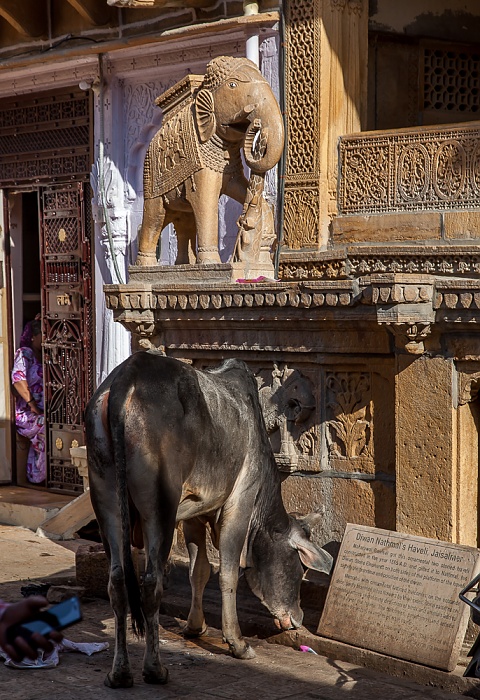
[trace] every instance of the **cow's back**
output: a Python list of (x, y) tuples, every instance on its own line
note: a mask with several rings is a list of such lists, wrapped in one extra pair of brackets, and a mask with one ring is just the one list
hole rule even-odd
[[(210, 371), (201, 372), (184, 363), (153, 352), (141, 352), (133, 355), (116, 370), (112, 381), (109, 377), (96, 394), (103, 417), (124, 453), (126, 478), (129, 492), (134, 495), (142, 489), (147, 479), (153, 493), (168, 494), (169, 500), (179, 502), (179, 519), (213, 511), (221, 507), (236, 483), (252, 444), (258, 445), (259, 412), (255, 381), (243, 362), (231, 360)], [(105, 455), (104, 464), (119, 470), (118, 448), (114, 466), (110, 455)], [(104, 410), (108, 393), (108, 417)]]

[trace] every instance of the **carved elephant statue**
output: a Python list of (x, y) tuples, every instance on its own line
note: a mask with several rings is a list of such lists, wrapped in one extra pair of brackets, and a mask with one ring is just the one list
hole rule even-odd
[(256, 66), (249, 59), (220, 56), (209, 62), (204, 76), (188, 76), (159, 97), (155, 102), (163, 108), (164, 116), (162, 126), (152, 139), (146, 154), (144, 168), (144, 204), (142, 225), (139, 235), (138, 266), (157, 265), (156, 250), (161, 231), (169, 222), (174, 224), (178, 241), (177, 264), (196, 263), (203, 264), (220, 262), (218, 247), (218, 200), (222, 193), (243, 204), (246, 200), (248, 182), (244, 174), (241, 156), (242, 148), (245, 161), (253, 173), (263, 174), (277, 164), (283, 151), (284, 133), (282, 116), (274, 94)]

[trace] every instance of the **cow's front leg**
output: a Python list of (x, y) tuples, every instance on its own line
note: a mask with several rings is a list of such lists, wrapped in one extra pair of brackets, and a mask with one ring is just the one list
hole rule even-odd
[(196, 518), (183, 522), (183, 531), (190, 559), (189, 574), (192, 594), (191, 605), (186, 626), (183, 631), (184, 637), (197, 637), (205, 633), (207, 629), (204, 616), (202, 603), (204, 590), (210, 576), (211, 570), (207, 555), (206, 546), (206, 525)]
[(130, 687), (133, 685), (133, 677), (130, 666), (126, 638), (128, 603), (123, 570), (122, 566), (118, 563), (112, 560), (109, 579), (108, 590), (112, 608), (115, 616), (115, 631), (116, 639), (114, 659), (111, 672), (107, 674), (105, 681), (105, 685), (111, 688)]
[(236, 598), (241, 553), (248, 530), (249, 520), (245, 518), (245, 513), (251, 513), (247, 498), (241, 499), (242, 511), (237, 507), (226, 514), (224, 510), (220, 527), (219, 549), (220, 555), (220, 572), (219, 576), (222, 599), (222, 630), (224, 639), (228, 644), (233, 655), (239, 659), (251, 659), (255, 657), (255, 652), (243, 637), (239, 626), (237, 613)]

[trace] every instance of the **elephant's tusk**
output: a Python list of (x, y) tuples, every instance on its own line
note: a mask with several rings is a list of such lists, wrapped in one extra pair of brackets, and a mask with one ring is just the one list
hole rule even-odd
[(237, 121), (242, 121), (246, 118), (257, 108), (257, 104), (250, 104), (246, 106), (236, 114), (234, 115), (232, 119), (232, 123), (239, 122)]

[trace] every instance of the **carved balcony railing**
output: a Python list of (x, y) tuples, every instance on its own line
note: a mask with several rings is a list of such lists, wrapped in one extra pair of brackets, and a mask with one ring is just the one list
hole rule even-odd
[(340, 170), (338, 201), (338, 214), (368, 214), (425, 210), (441, 210), (455, 209), (468, 210), (480, 208), (480, 121), (454, 125), (403, 129), (399, 130), (368, 132), (341, 137), (339, 148)]

